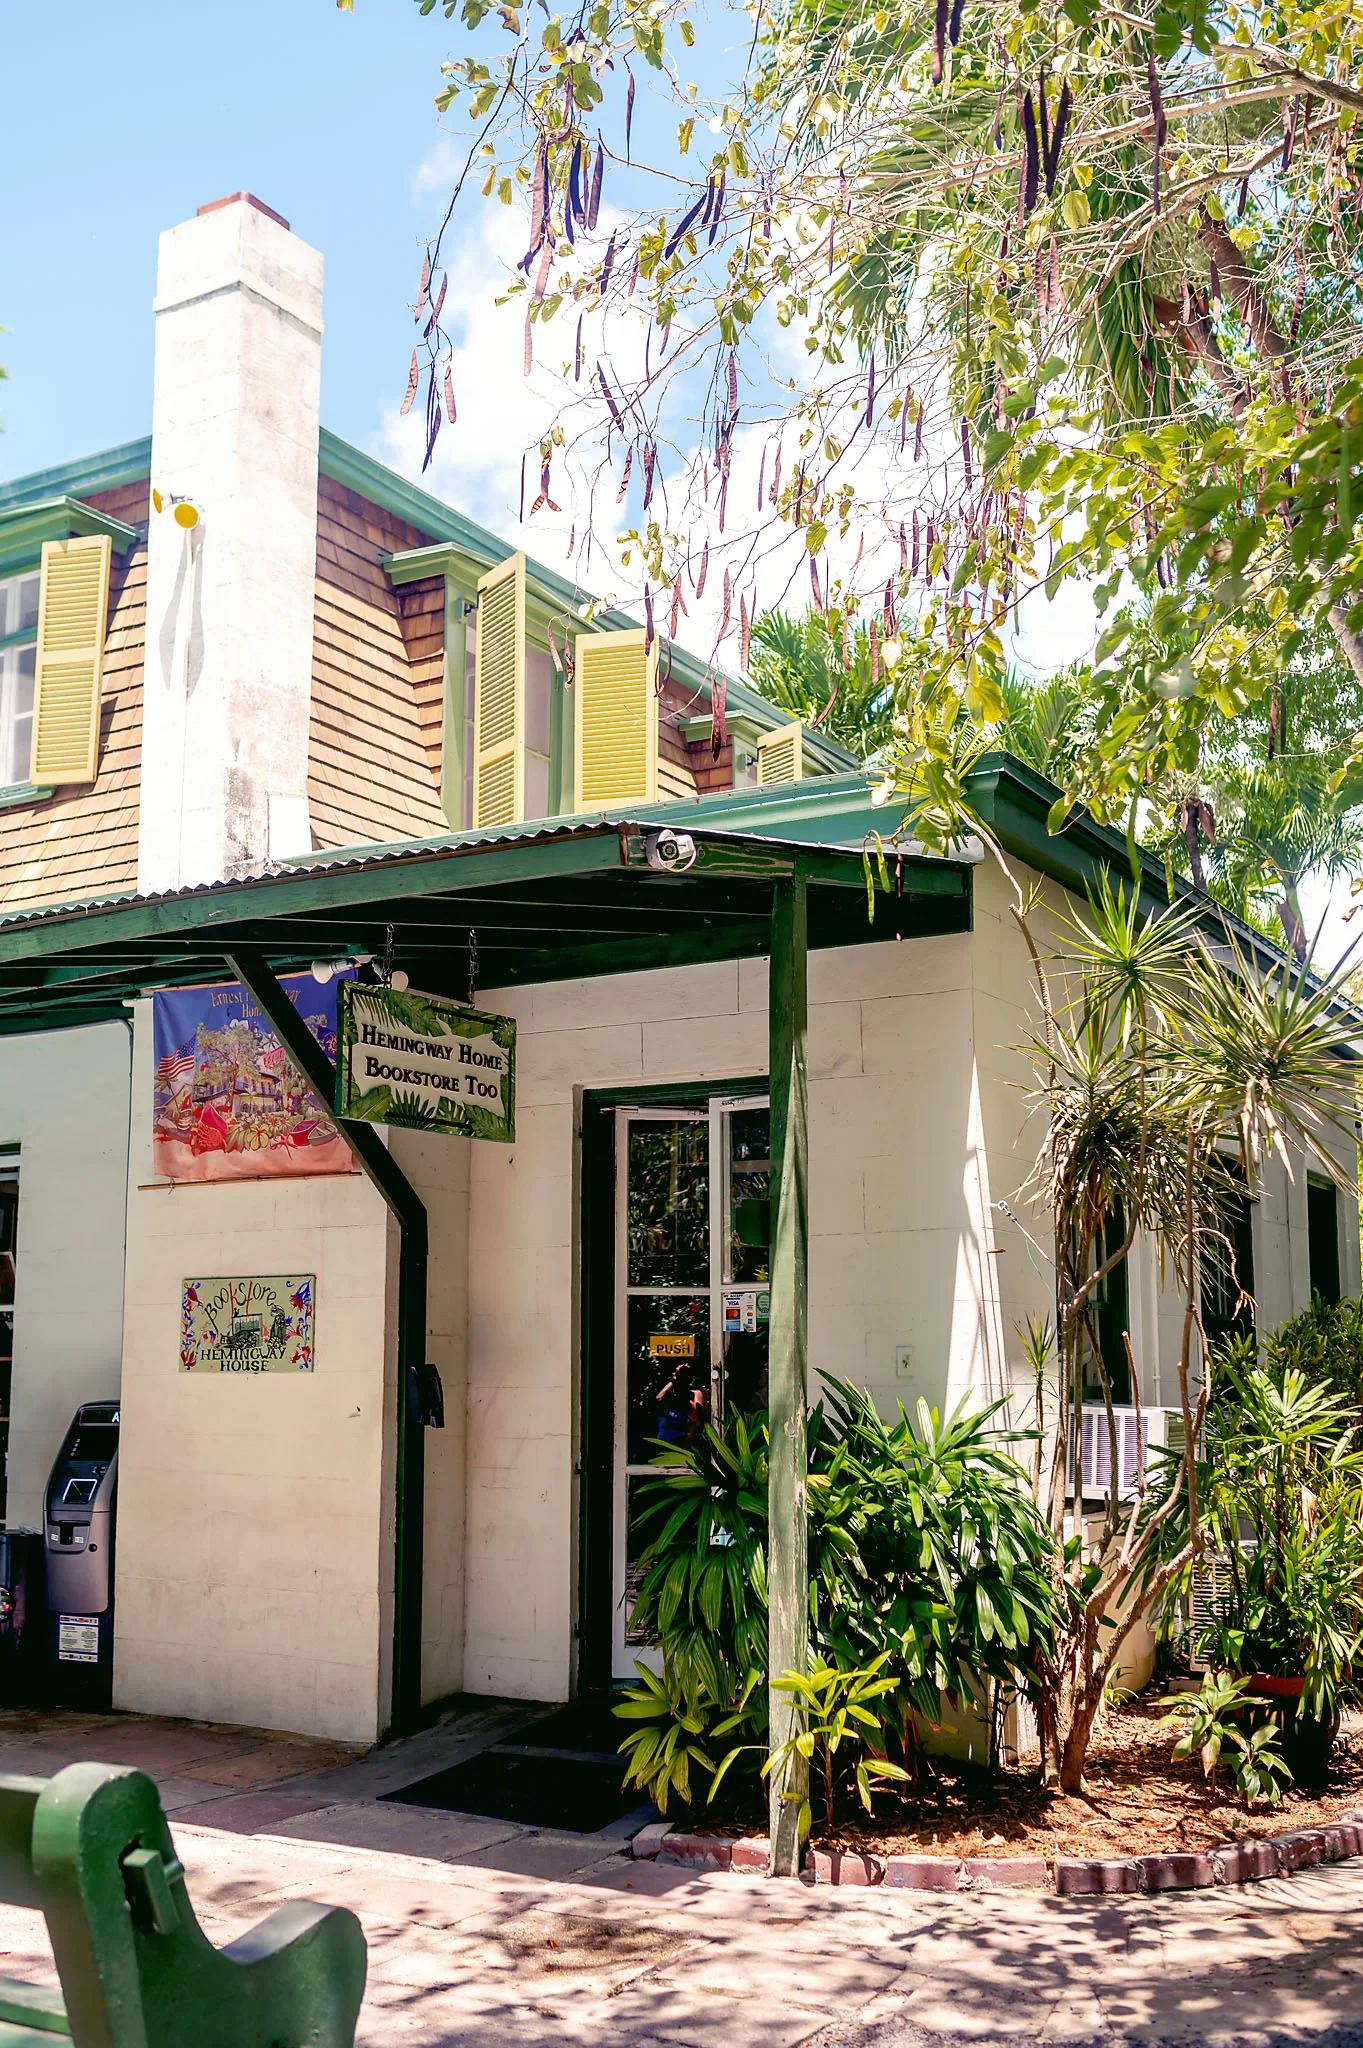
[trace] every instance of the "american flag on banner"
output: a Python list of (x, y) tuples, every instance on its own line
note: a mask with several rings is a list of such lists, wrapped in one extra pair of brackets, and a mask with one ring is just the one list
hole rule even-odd
[(193, 1040), (188, 1045), (174, 1052), (164, 1055), (158, 1063), (156, 1073), (157, 1084), (175, 1094), (194, 1071), (194, 1051)]

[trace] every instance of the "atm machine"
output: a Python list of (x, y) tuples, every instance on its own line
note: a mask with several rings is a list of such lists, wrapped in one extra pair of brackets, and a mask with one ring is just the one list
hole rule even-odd
[(76, 1412), (51, 1472), (45, 1498), (45, 1551), (49, 1668), (53, 1698), (57, 1704), (92, 1708), (109, 1707), (111, 1699), (113, 1644), (113, 1570), (119, 1422), (118, 1402), (84, 1403)]

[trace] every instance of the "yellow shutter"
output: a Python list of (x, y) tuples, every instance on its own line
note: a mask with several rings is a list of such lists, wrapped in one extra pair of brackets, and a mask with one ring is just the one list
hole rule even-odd
[(94, 781), (96, 774), (104, 645), (107, 615), (111, 545), (108, 536), (86, 536), (45, 543), (42, 548), (30, 781), (40, 787)]
[(506, 825), (523, 819), (525, 802), (525, 555), (518, 553), (479, 580), (476, 627), (472, 826), (483, 827)]
[(656, 801), (658, 768), (657, 641), (645, 650), (645, 633), (640, 629), (578, 635), (573, 690), (575, 705), (575, 806), (579, 810)]
[(802, 721), (796, 721), (760, 735), (756, 741), (758, 785), (794, 782), (803, 779)]

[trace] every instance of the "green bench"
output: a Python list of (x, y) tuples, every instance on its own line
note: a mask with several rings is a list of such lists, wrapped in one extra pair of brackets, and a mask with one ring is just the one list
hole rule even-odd
[(0, 1977), (0, 2048), (52, 2048), (61, 2039), (79, 2048), (351, 2048), (366, 1974), (366, 1945), (358, 1922), (349, 1911), (306, 1902), (284, 1905), (249, 1933), (218, 1951), (197, 1924), (154, 1782), (137, 1770), (87, 1763), (70, 1765), (50, 1780), (0, 1775), (0, 1902), (44, 1913), (62, 1992)]

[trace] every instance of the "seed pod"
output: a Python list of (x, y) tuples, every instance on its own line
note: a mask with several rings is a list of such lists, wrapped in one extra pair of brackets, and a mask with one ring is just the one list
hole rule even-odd
[(444, 370), (443, 384), (446, 412), (450, 424), (454, 425), (457, 421), (457, 412), (452, 381), (451, 365), (447, 363)]
[(949, 41), (954, 48), (958, 45), (962, 26), (963, 0), (954, 0), (951, 11), (949, 31)]
[(1022, 206), (1024, 215), (1029, 214), (1037, 204), (1040, 174), (1040, 164), (1036, 117), (1031, 93), (1029, 89), (1024, 95), (1023, 106), (1024, 150), (1022, 189)]
[(400, 407), (400, 416), (405, 416), (411, 409), (417, 393), (419, 378), (418, 354), (414, 347), (411, 357), (408, 382), (404, 398)]
[(425, 305), (430, 280), (431, 270), (430, 254), (428, 249), (424, 258), (414, 319), (416, 323), (420, 323)]
[(934, 85), (941, 83), (944, 75), (944, 59), (949, 17), (950, 0), (936, 0), (934, 31), (934, 43), (931, 70), (931, 78)]
[(727, 731), (725, 714), (727, 698), (727, 677), (721, 672), (712, 683), (712, 721), (711, 744), (712, 759), (717, 761), (727, 741)]
[(629, 72), (626, 102), (625, 133), (626, 153), (626, 163), (630, 160), (632, 118), (635, 94), (635, 80), (632, 72)]
[(1063, 84), (1057, 111), (1055, 127), (1049, 146), (1044, 152), (1044, 169), (1047, 198), (1054, 198), (1061, 154), (1072, 107), (1072, 95), (1070, 85), (1067, 79)]
[(960, 426), (960, 436), (964, 467), (965, 481), (968, 490), (973, 486), (970, 440), (968, 422), (963, 417)]
[(590, 232), (596, 229), (601, 197), (604, 167), (604, 144), (599, 144), (592, 181), (590, 196), (588, 204), (586, 224)]

